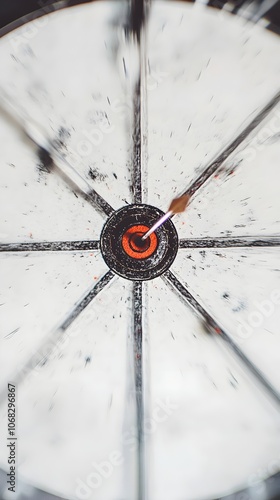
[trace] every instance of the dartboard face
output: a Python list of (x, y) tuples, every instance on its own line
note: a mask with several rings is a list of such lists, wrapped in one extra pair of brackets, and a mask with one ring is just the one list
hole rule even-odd
[[(211, 499), (231, 495), (237, 499), (270, 499), (277, 490), (276, 477), (280, 467), (280, 384), (279, 371), (280, 276), (279, 259), (280, 231), (279, 161), (280, 153), (280, 38), (268, 30), (256, 10), (245, 18), (233, 15), (227, 7), (219, 11), (199, 3), (157, 1), (145, 6), (145, 24), (134, 23), (127, 2), (95, 2), (70, 8), (59, 3), (52, 13), (44, 6), (39, 15), (4, 35), (0, 42), (1, 217), (0, 222), (1, 416), (1, 496), (5, 499), (178, 500)], [(167, 209), (172, 199), (183, 192), (191, 197), (187, 211), (168, 220), (142, 244), (139, 239)], [(8, 383), (17, 409), (15, 433), (9, 435)], [(16, 458), (16, 495), (11, 489), (9, 456), (14, 437)]]

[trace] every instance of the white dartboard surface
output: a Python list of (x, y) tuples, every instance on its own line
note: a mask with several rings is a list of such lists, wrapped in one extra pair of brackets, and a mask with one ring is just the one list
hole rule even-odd
[[(265, 29), (263, 20), (255, 24), (224, 9), (219, 11), (197, 2), (155, 1), (146, 5), (146, 21), (139, 40), (129, 32), (129, 3), (105, 0), (68, 8), (58, 8), (9, 32), (0, 39), (0, 150), (0, 437), (1, 499), (133, 500), (196, 500), (220, 498), (246, 489), (245, 498), (270, 499), (265, 480), (280, 471), (280, 389), (279, 366), (280, 338), (280, 195), (280, 37)], [(171, 200), (183, 192), (191, 196), (186, 212), (172, 218), (170, 230), (158, 229), (156, 253), (135, 263), (115, 233), (147, 224), (149, 209), (166, 211)], [(7, 383), (15, 383), (17, 398), (17, 489), (14, 495), (7, 488)], [(122, 271), (111, 261), (122, 258)], [(119, 226), (108, 223), (118, 216)]]

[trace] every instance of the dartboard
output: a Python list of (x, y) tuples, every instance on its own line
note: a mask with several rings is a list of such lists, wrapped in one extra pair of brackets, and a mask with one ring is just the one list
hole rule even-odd
[[(226, 497), (241, 500), (277, 498), (280, 463), (280, 382), (279, 373), (280, 273), (279, 262), (280, 228), (279, 166), (280, 148), (280, 40), (276, 30), (265, 18), (266, 4), (247, 3), (239, 8), (229, 3), (211, 4), (173, 1), (135, 2), (105, 0), (78, 5), (64, 1), (48, 6), (3, 30), (0, 45), (0, 125), (1, 147), (0, 290), (1, 442), (0, 455), (1, 499), (144, 500), (200, 500)], [(144, 241), (142, 237), (167, 210), (172, 199), (187, 194), (190, 200), (185, 212), (172, 216)]]

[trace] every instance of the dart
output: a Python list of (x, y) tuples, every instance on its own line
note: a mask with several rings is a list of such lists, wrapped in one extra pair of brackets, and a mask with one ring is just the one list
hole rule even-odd
[(167, 212), (143, 235), (142, 240), (143, 241), (147, 239), (152, 233), (168, 220), (171, 216), (184, 212), (188, 204), (190, 199), (190, 195), (186, 194), (184, 194), (179, 197), (174, 199), (173, 199), (169, 207)]

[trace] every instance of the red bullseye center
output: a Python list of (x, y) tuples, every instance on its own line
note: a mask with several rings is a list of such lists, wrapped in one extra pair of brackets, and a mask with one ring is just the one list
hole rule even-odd
[(125, 252), (131, 257), (137, 259), (144, 259), (150, 257), (155, 251), (157, 247), (158, 243), (157, 237), (154, 232), (152, 235), (145, 240), (142, 240), (142, 236), (149, 230), (149, 227), (142, 225), (134, 225), (127, 230), (124, 234), (122, 238), (122, 245)]

